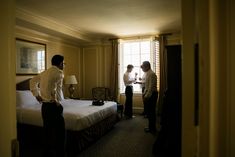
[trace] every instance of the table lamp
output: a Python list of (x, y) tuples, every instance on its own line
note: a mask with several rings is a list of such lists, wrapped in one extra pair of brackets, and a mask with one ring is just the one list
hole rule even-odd
[(70, 98), (74, 98), (74, 93), (75, 89), (74, 84), (77, 84), (77, 81), (75, 75), (70, 75), (66, 77), (65, 80), (65, 84), (68, 84), (69, 85), (68, 90), (69, 90)]

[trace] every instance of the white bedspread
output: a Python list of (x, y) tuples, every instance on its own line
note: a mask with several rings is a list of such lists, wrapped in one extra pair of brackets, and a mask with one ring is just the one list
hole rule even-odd
[[(117, 107), (116, 102), (109, 101), (105, 101), (105, 104), (102, 106), (93, 106), (91, 100), (84, 100), (64, 99), (61, 104), (64, 108), (64, 112), (63, 113), (65, 121), (65, 125), (66, 129), (71, 130), (81, 130), (91, 126), (92, 125), (108, 117), (113, 114), (116, 114), (117, 110)], [(41, 109), (41, 105), (39, 104), (37, 105), (22, 105), (21, 107), (17, 107), (17, 121), (20, 123), (29, 124), (38, 126), (42, 126)]]

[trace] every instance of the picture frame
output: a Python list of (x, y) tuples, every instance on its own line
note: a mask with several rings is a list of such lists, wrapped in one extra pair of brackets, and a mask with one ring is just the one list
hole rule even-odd
[(22, 39), (16, 38), (16, 75), (36, 75), (40, 73), (46, 69), (46, 44), (30, 41)]

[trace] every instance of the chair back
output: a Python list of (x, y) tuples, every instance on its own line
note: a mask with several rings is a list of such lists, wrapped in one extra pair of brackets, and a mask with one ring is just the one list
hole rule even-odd
[(92, 95), (94, 100), (110, 100), (110, 89), (105, 87), (95, 87), (93, 88), (92, 89)]

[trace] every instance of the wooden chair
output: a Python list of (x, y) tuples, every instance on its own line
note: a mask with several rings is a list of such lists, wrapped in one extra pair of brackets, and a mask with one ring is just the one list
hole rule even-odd
[[(110, 89), (105, 87), (96, 87), (92, 88), (92, 94), (93, 100), (100, 100), (109, 101), (113, 101), (110, 91)], [(117, 111), (120, 115), (121, 119), (122, 118), (123, 112), (123, 105), (122, 105), (118, 103), (117, 104)]]
[(94, 100), (105, 100), (103, 101), (107, 100), (111, 100), (110, 91), (110, 89), (105, 87), (95, 87), (93, 88), (92, 89), (92, 96)]

